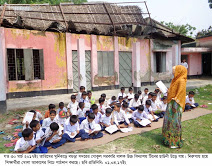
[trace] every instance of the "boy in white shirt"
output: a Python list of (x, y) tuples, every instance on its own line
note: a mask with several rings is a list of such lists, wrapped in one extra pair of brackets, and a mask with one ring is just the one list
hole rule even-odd
[(100, 125), (95, 123), (94, 118), (95, 120), (95, 116), (93, 112), (92, 114), (91, 111), (88, 115), (88, 117), (84, 120), (82, 122), (80, 126), (80, 129), (84, 129), (85, 133), (81, 135), (81, 139), (84, 140), (91, 139), (95, 139), (103, 137), (103, 133), (101, 131), (101, 127)]
[(148, 88), (145, 88), (143, 92), (142, 93), (142, 98), (146, 97), (146, 95), (147, 97), (149, 93), (148, 90), (149, 92)]
[(149, 119), (151, 119), (151, 121), (155, 122), (159, 121), (157, 120), (160, 118), (155, 115), (154, 114), (151, 107), (151, 100), (147, 100), (145, 105), (144, 106), (144, 110), (146, 113)]
[(125, 88), (123, 87), (122, 86), (120, 91), (122, 92), (119, 93), (117, 98), (119, 99), (119, 96), (122, 96), (124, 100), (127, 99), (127, 95), (125, 93)]
[(163, 96), (162, 101), (158, 104), (159, 108), (160, 113), (159, 111), (159, 113), (155, 113), (158, 117), (163, 118), (164, 117), (167, 106), (167, 96)]
[(46, 140), (45, 144), (44, 142), (44, 147), (48, 147), (48, 149), (54, 148), (54, 149), (58, 147), (63, 145), (66, 141), (66, 139), (62, 138), (62, 131), (59, 125), (55, 122), (53, 122), (47, 130), (45, 134)]
[[(42, 116), (38, 111), (32, 110), (28, 111), (35, 114), (34, 115), (32, 119), (32, 120), (36, 120), (39, 121), (39, 124), (41, 120), (43, 124), (42, 117)], [(30, 121), (29, 123), (27, 120), (25, 124), (23, 124), (23, 131), (25, 128), (29, 128)]]
[(104, 92), (102, 95), (101, 93), (101, 98), (105, 99), (104, 100), (104, 107), (106, 108), (110, 107), (109, 106), (108, 102), (106, 98), (106, 94)]
[(143, 99), (141, 90), (139, 90), (138, 93), (140, 102), (142, 103), (142, 99)]
[(157, 99), (156, 101), (157, 97), (156, 93), (152, 93), (151, 106), (153, 113), (155, 113), (158, 109), (159, 111), (158, 103)]
[(80, 129), (77, 116), (75, 115), (73, 115), (69, 118), (68, 118), (64, 126), (64, 133), (62, 137), (63, 138), (67, 141), (71, 142), (75, 142), (76, 140), (76, 138), (81, 138), (81, 135), (85, 133), (85, 130), (81, 129), (80, 131)]
[(112, 112), (112, 109), (111, 108), (107, 108), (106, 111), (106, 113), (105, 114), (101, 116), (100, 122), (101, 128), (102, 126), (102, 131), (106, 129), (104, 128), (111, 126), (109, 125), (113, 125), (112, 114), (111, 116)]
[(186, 97), (185, 111), (191, 111), (191, 109), (193, 109), (199, 106), (199, 104), (197, 103), (195, 103), (194, 98), (195, 93), (192, 91), (190, 91), (188, 95)]
[[(143, 105), (139, 105), (137, 110), (133, 112), (132, 119), (133, 117), (135, 127), (143, 127), (148, 126), (146, 127), (151, 127), (151, 121), (148, 116), (144, 110), (144, 106)], [(142, 124), (139, 123), (142, 121)]]
[(81, 123), (85, 118), (86, 120), (86, 110), (84, 108), (85, 103), (81, 102), (80, 102), (78, 106), (79, 107), (77, 111), (78, 118), (79, 120), (79, 124), (81, 124)]
[(67, 109), (68, 107), (68, 111), (71, 117), (71, 115), (76, 115), (77, 113), (78, 106), (78, 102), (76, 100), (76, 96), (75, 95), (71, 95), (71, 102), (68, 104)]
[(88, 110), (90, 110), (90, 106), (91, 106), (89, 101), (87, 97), (87, 93), (84, 91), (83, 93), (82, 91), (82, 96), (80, 100), (79, 101), (79, 102), (83, 102), (85, 105), (84, 104), (86, 111)]
[(105, 110), (106, 108), (104, 104), (105, 100), (104, 98), (99, 98), (99, 104), (97, 104), (99, 111), (103, 116), (105, 114)]
[(66, 117), (67, 115), (68, 110), (64, 107), (64, 103), (62, 102), (59, 103), (59, 108), (57, 110), (57, 114), (61, 113), (59, 112), (62, 111), (66, 113)]
[(22, 135), (22, 136), (16, 143), (14, 150), (17, 153), (33, 153), (31, 152), (37, 153), (34, 151), (36, 148), (36, 143), (33, 137), (33, 133), (32, 129), (28, 128), (27, 128), (23, 130)]
[(154, 92), (149, 92), (147, 96), (143, 97), (142, 104), (143, 105), (145, 105), (147, 100), (151, 100), (152, 98), (152, 93)]
[(129, 93), (127, 94), (128, 98), (128, 102), (130, 102), (134, 97), (133, 88), (131, 87), (129, 87)]
[(111, 99), (108, 100), (108, 104), (113, 110), (114, 108), (114, 103), (115, 105), (117, 101), (116, 100), (116, 96), (112, 96)]
[(140, 104), (141, 106), (141, 101), (139, 99), (139, 95), (137, 94), (135, 94), (133, 99), (131, 101), (130, 99), (129, 108), (133, 111), (135, 111)]
[(80, 86), (80, 90), (76, 96), (77, 103), (78, 102), (80, 102), (80, 100), (82, 96), (81, 97), (83, 91), (84, 92), (85, 91), (85, 87), (84, 86)]
[(126, 115), (125, 111), (121, 110), (121, 105), (120, 103), (116, 103), (115, 108), (114, 106), (114, 111), (113, 115), (115, 124), (116, 124), (119, 129), (121, 128), (125, 128), (129, 127), (130, 123), (130, 122), (127, 116)]
[(99, 110), (97, 105), (95, 104), (94, 103), (91, 107), (92, 113), (94, 113), (95, 117), (94, 121), (96, 124), (100, 124), (100, 120), (102, 116), (102, 115)]
[(42, 126), (42, 130), (45, 134), (46, 129), (48, 129), (50, 127), (51, 123), (56, 122), (56, 117), (55, 119), (56, 115), (56, 111), (52, 110), (51, 109), (49, 118), (44, 119), (43, 122)]
[(156, 99), (159, 103), (161, 100), (161, 93), (159, 88), (156, 88), (154, 92), (155, 94), (156, 92)]

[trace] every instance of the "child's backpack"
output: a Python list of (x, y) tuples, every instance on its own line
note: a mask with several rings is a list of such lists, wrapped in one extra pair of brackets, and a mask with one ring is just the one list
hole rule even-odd
[(66, 117), (66, 113), (63, 109), (59, 111), (59, 117), (61, 118), (65, 118)]

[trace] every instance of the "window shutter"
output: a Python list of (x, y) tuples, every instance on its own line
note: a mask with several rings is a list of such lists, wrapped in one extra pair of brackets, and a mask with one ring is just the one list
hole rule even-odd
[(97, 52), (98, 62), (98, 76), (102, 77), (103, 75), (103, 63), (102, 65), (103, 61), (103, 53), (101, 52)]
[(114, 74), (114, 52), (108, 52), (108, 66), (109, 72), (109, 76), (113, 76)]
[(43, 80), (44, 80), (44, 62), (43, 49), (41, 49), (39, 50), (40, 62), (40, 79)]
[(25, 80), (33, 80), (34, 78), (34, 72), (33, 57), (33, 50), (31, 49), (24, 49), (24, 58), (25, 74)]
[(108, 53), (107, 52), (103, 52), (103, 57), (102, 64), (103, 72), (103, 76), (108, 76), (109, 75), (108, 68)]

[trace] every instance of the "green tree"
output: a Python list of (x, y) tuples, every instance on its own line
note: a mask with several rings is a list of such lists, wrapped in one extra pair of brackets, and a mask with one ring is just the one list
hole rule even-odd
[(212, 26), (208, 26), (210, 27), (208, 29), (204, 29), (197, 33), (196, 37), (199, 38), (197, 37), (202, 37), (212, 35)]
[(212, 0), (208, 0), (209, 6), (211, 10), (212, 8)]
[(195, 34), (193, 34), (196, 29), (196, 28), (188, 24), (182, 25), (175, 25), (171, 22), (167, 22), (169, 23), (162, 21), (161, 23), (166, 26), (173, 30), (174, 32), (179, 33), (186, 36), (191, 37), (194, 35)]

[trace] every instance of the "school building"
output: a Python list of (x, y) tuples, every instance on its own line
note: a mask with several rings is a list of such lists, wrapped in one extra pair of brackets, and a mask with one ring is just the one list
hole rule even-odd
[(102, 4), (60, 5), (56, 6), (44, 5), (9, 5), (0, 6), (1, 17), (0, 20), (1, 27), (0, 28), (0, 112), (6, 111), (6, 100), (11, 98), (30, 97), (34, 96), (60, 94), (77, 92), (80, 86), (85, 86), (87, 90), (94, 90), (92, 91), (111, 89), (123, 87), (133, 87), (137, 91), (141, 86), (154, 83), (159, 80), (170, 81), (172, 77), (172, 66), (177, 65), (181, 63), (181, 44), (187, 42), (192, 42), (192, 39), (176, 33), (153, 19), (148, 18), (144, 18), (140, 8), (136, 6), (120, 6), (113, 4), (108, 4)]
[(194, 77), (207, 76), (212, 76), (212, 35), (210, 35), (206, 36), (197, 38), (195, 42), (187, 43), (182, 45), (182, 51), (181, 49), (182, 54), (181, 58), (184, 59), (186, 59), (188, 64), (188, 77), (190, 78)]

